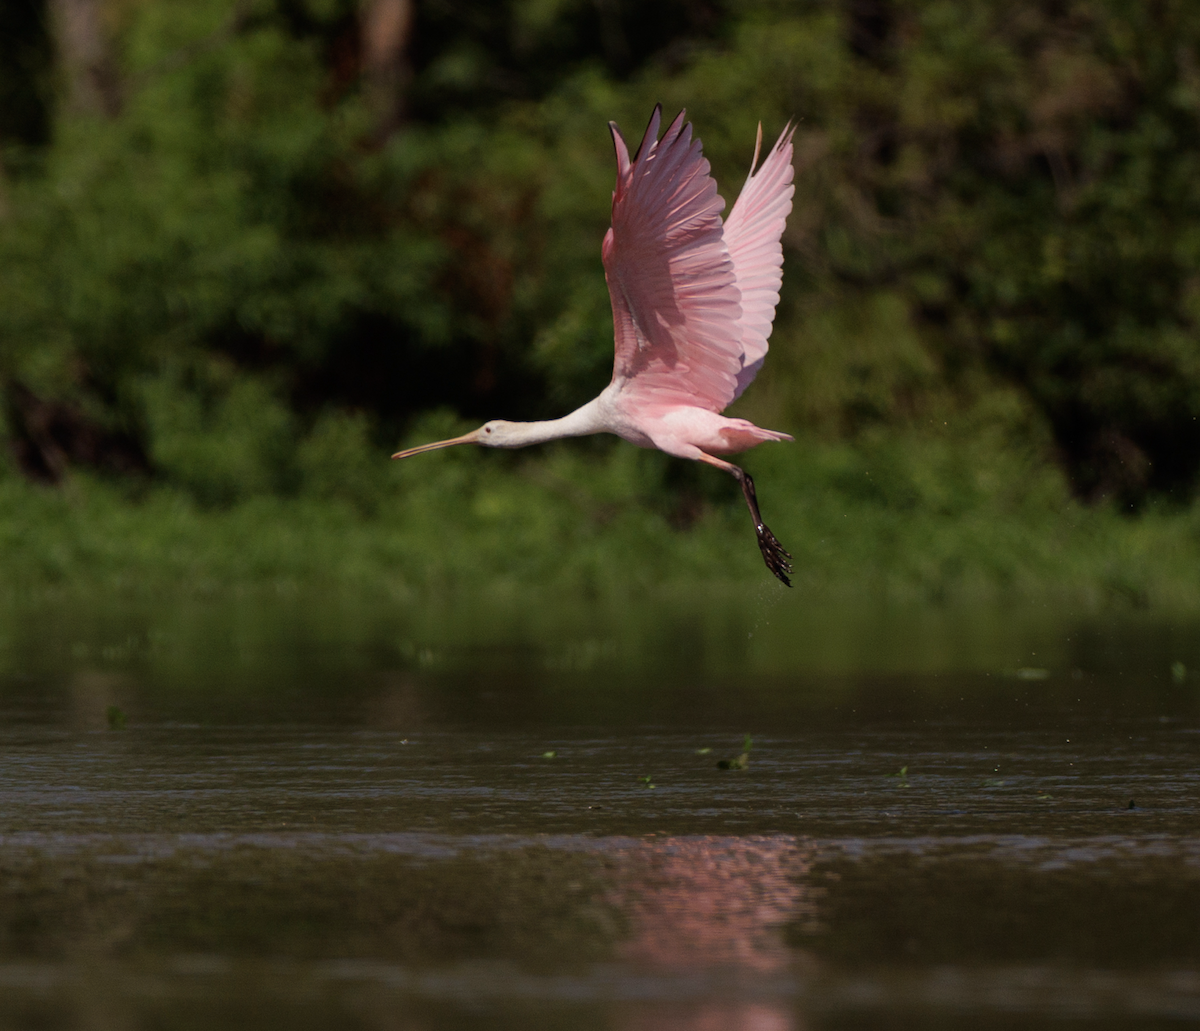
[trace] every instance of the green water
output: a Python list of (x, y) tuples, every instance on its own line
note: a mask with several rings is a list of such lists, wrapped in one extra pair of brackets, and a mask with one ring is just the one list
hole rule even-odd
[(404, 608), (275, 595), (110, 604), (61, 599), (6, 608), (0, 633), (0, 1027), (692, 1028), (1164, 1026), (1200, 1018), (1200, 626), (1151, 615), (821, 607), (767, 593), (742, 605), (698, 597), (606, 607), (521, 599)]

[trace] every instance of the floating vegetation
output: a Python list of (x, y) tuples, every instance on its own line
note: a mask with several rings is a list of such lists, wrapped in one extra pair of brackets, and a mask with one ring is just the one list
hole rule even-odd
[(738, 770), (743, 771), (749, 768), (749, 756), (752, 746), (752, 739), (751, 735), (747, 733), (744, 738), (742, 753), (735, 758), (719, 760), (716, 765), (718, 769), (725, 770)]

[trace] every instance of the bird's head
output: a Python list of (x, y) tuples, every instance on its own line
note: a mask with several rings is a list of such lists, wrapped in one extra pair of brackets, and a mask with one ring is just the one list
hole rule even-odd
[(500, 448), (521, 446), (517, 436), (519, 429), (523, 424), (500, 420), (492, 420), (475, 430), (461, 436), (418, 446), (393, 454), (392, 459), (402, 459), (418, 454), (455, 445), (472, 443), (487, 447)]
[(527, 424), (512, 422), (504, 420), (491, 420), (475, 431), (476, 443), (486, 447), (501, 448), (522, 446), (524, 441), (519, 438)]

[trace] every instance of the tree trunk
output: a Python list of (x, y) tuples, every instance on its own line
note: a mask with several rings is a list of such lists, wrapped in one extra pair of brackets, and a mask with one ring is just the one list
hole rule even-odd
[(375, 116), (375, 133), (382, 143), (401, 125), (404, 107), (404, 93), (410, 74), (406, 53), (412, 30), (414, 13), (413, 0), (365, 0), (361, 20), (361, 54), (364, 89)]
[(48, 0), (55, 39), (60, 78), (64, 91), (64, 109), (71, 113), (96, 114), (111, 117), (119, 112), (121, 104), (118, 78), (104, 24), (102, 0)]

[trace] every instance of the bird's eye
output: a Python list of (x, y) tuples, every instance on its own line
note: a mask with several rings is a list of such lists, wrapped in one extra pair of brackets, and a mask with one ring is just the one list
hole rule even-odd
[(485, 433), (490, 434), (492, 433), (492, 428), (490, 427), (485, 427)]

